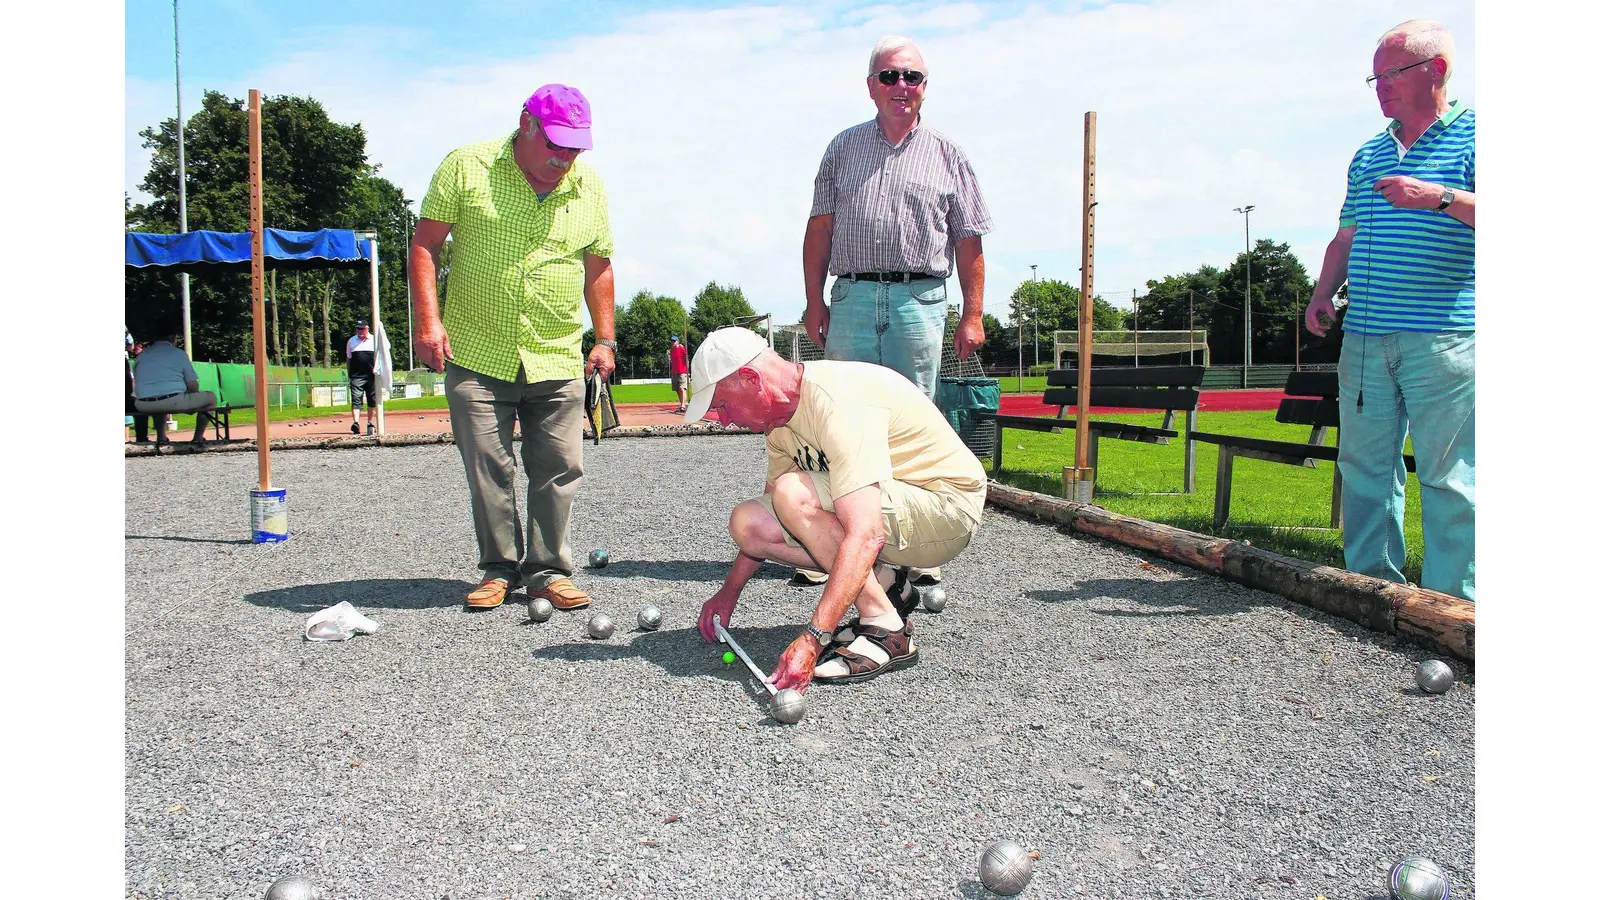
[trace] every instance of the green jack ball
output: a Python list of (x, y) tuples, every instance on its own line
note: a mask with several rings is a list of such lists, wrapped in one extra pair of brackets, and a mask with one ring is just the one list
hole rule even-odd
[(736, 658), (734, 653), (731, 651), (727, 651), (722, 655), (722, 659), (725, 664), (732, 664)]

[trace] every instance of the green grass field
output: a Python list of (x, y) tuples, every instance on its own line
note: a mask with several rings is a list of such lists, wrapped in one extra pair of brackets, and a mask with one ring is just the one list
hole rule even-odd
[[(1320, 462), (1312, 469), (1235, 457), (1230, 522), (1219, 536), (1252, 541), (1253, 545), (1314, 562), (1343, 567), (1342, 532), (1329, 527), (1333, 463)], [(1215, 445), (1196, 444), (1196, 492), (1182, 495), (1183, 446), (1178, 440), (1164, 447), (1117, 440), (1101, 440), (1095, 503), (1115, 512), (1211, 535), (1217, 454)], [(995, 480), (1016, 487), (1060, 497), (1062, 467), (1071, 463), (1075, 449), (1075, 433), (1052, 434), (1007, 429), (1004, 433), (1003, 469)], [(1204, 431), (1295, 441), (1307, 440), (1309, 427), (1277, 424), (1274, 412), (1208, 412), (1200, 424)], [(1403, 571), (1410, 582), (1419, 581), (1422, 555), (1419, 488), (1414, 475), (1407, 481), (1405, 529), (1408, 557)], [(1159, 426), (1161, 414), (1100, 415), (1095, 418)]]

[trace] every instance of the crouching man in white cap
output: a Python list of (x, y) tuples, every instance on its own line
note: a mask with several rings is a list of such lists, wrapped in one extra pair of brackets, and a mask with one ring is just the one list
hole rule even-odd
[[(981, 466), (923, 391), (896, 371), (870, 363), (837, 361), (788, 362), (749, 329), (730, 327), (712, 332), (695, 352), (691, 368), (693, 395), (684, 421), (690, 424), (706, 417), (766, 433), (768, 464), (764, 494), (734, 507), (728, 529), (740, 552), (721, 588), (703, 605), (698, 624), (703, 639), (714, 641), (713, 614), (728, 624), (744, 586), (765, 559), (826, 571), (830, 575), (813, 617), (782, 655), (772, 677), (774, 687), (805, 690), (812, 681), (849, 684), (914, 665), (919, 657), (908, 616), (919, 600), (908, 567), (928, 568), (948, 563), (968, 545), (980, 522), (988, 482)], [(839, 629), (841, 618), (853, 603), (860, 616)]]

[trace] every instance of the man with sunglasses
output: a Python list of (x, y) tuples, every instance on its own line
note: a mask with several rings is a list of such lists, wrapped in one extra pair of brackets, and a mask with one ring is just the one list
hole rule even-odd
[(1448, 98), (1446, 85), (1454, 69), (1454, 42), (1439, 22), (1411, 19), (1381, 36), (1368, 79), (1390, 126), (1359, 149), (1351, 163), (1338, 230), (1328, 249), (1305, 320), (1312, 334), (1324, 335), (1333, 318), (1332, 293), (1347, 280), (1350, 302), (1341, 322), (1339, 468), (1343, 481), (1344, 552), (1347, 569), (1400, 583), (1406, 556), (1404, 536), (1405, 470), (1402, 449), (1409, 430), (1421, 489), (1424, 556), (1420, 585), (1474, 601), (1475, 593), (1475, 112)]
[[(451, 423), (467, 474), (482, 580), (466, 599), (468, 609), (494, 609), (519, 585), (563, 611), (588, 606), (591, 598), (574, 584), (569, 529), (572, 505), (582, 477), (583, 375), (597, 370), (603, 378), (614, 370), (614, 285), (610, 260), (613, 248), (606, 193), (599, 176), (577, 156), (592, 145), (589, 101), (575, 88), (553, 83), (539, 88), (524, 104), (515, 133), (459, 148), (447, 155), (430, 182), (410, 251), (417, 355), (428, 368), (444, 373)], [(512, 435), (520, 423), (522, 467), (528, 479), (526, 540), (517, 507)], [(437, 274), (446, 237), (452, 236), (452, 255), (441, 318)], [(579, 301), (587, 304), (597, 341), (585, 364), (581, 349), (583, 330)]]
[[(872, 362), (898, 371), (933, 400), (937, 388), (947, 311), (946, 280), (954, 269), (960, 281), (963, 303), (953, 343), (959, 359), (966, 360), (985, 340), (982, 321), (984, 277), (982, 235), (993, 229), (991, 218), (967, 155), (951, 138), (923, 124), (919, 114), (927, 92), (927, 66), (916, 44), (903, 36), (881, 38), (870, 54), (866, 86), (878, 113), (874, 119), (840, 132), (827, 147), (815, 179), (813, 203), (803, 245), (807, 332), (831, 360)], [(937, 569), (918, 573), (919, 584), (940, 580)], [(836, 276), (825, 305), (824, 284), (829, 273)]]

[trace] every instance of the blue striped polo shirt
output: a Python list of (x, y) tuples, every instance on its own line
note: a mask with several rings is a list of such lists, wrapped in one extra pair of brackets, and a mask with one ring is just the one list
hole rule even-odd
[(1453, 100), (1447, 113), (1428, 128), (1409, 150), (1402, 151), (1397, 140), (1399, 122), (1395, 122), (1357, 150), (1348, 171), (1347, 193), (1340, 214), (1340, 228), (1356, 227), (1347, 273), (1350, 305), (1342, 323), (1346, 332), (1376, 334), (1475, 330), (1475, 231), (1441, 211), (1404, 209), (1391, 205), (1373, 186), (1380, 177), (1402, 175), (1475, 193), (1475, 112)]

